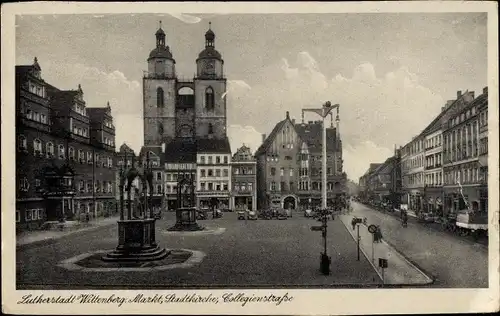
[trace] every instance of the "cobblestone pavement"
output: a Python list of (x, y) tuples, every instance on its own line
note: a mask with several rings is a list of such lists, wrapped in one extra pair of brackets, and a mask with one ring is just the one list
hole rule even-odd
[(435, 280), (433, 287), (479, 288), (488, 286), (488, 250), (484, 246), (450, 234), (410, 220), (407, 227), (403, 228), (398, 218), (392, 215), (377, 211), (359, 203), (353, 203), (353, 209), (352, 216), (367, 217), (368, 224), (380, 225), (384, 239), (407, 257), (427, 274), (433, 276)]
[(50, 244), (24, 249), (18, 249), (16, 259), (18, 288), (49, 288), (62, 289), (67, 288), (131, 287), (154, 288), (213, 286), (249, 286), (253, 287), (280, 286), (284, 287), (303, 286), (356, 287), (381, 284), (380, 279), (364, 256), (361, 261), (356, 261), (356, 244), (343, 224), (338, 219), (329, 222), (328, 237), (328, 251), (332, 258), (331, 275), (325, 276), (319, 273), (319, 262), (322, 245), (321, 233), (311, 231), (310, 226), (321, 224), (311, 219), (307, 219), (296, 213), (293, 218), (286, 220), (238, 221), (235, 213), (226, 213), (222, 219), (199, 221), (208, 228), (225, 228), (224, 233), (212, 234), (171, 234), (161, 233), (174, 224), (174, 213), (168, 213), (163, 220), (157, 222), (157, 240), (162, 247), (173, 249), (190, 249), (203, 252), (206, 256), (200, 264), (188, 269), (174, 269), (166, 271), (144, 272), (91, 272), (71, 271), (56, 266), (59, 262), (83, 253), (101, 250), (111, 250), (117, 245), (117, 224), (63, 237)]

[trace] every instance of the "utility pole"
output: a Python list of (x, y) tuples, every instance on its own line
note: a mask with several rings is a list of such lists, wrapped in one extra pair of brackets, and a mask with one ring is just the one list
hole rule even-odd
[(313, 112), (321, 116), (322, 120), (322, 209), (324, 218), (323, 221), (323, 229), (322, 233), (324, 240), (324, 251), (321, 255), (320, 267), (323, 274), (328, 275), (330, 272), (330, 268), (331, 258), (327, 254), (326, 234), (327, 230), (327, 218), (326, 220), (327, 212), (327, 151), (326, 132), (326, 128), (325, 119), (330, 113), (332, 109), (337, 108), (337, 116), (338, 114), (339, 104), (332, 105), (330, 101), (327, 101), (321, 108), (309, 109), (302, 109), (302, 116), (304, 116), (304, 112)]

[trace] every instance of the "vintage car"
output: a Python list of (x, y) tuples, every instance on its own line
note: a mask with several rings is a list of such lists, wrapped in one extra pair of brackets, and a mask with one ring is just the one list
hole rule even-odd
[(208, 209), (198, 209), (197, 212), (197, 220), (204, 220), (208, 219)]
[(279, 220), (284, 220), (288, 219), (288, 215), (286, 210), (284, 209), (278, 209), (276, 213), (276, 218)]

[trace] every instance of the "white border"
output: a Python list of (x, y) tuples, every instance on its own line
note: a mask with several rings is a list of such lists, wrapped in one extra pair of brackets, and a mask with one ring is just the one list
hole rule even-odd
[[(278, 2), (202, 3), (71, 3), (63, 2), (11, 3), (2, 5), (1, 33), (2, 37), (2, 177), (2, 308), (5, 313), (41, 314), (97, 314), (101, 313), (138, 314), (292, 314), (312, 315), (321, 314), (338, 314), (343, 315), (360, 314), (485, 312), (499, 310), (499, 263), (498, 224), (490, 218), (489, 263), (490, 289), (436, 289), (352, 290), (237, 290), (232, 292), (243, 292), (247, 295), (287, 294), (294, 297), (293, 301), (278, 305), (267, 303), (253, 303), (241, 308), (241, 304), (189, 304), (183, 303), (163, 305), (143, 304), (118, 306), (111, 304), (78, 305), (77, 309), (65, 304), (49, 304), (17, 305), (16, 301), (24, 294), (66, 295), (70, 293), (97, 292), (102, 296), (114, 294), (134, 296), (137, 291), (15, 291), (15, 231), (10, 223), (14, 223), (15, 198), (12, 181), (15, 177), (14, 140), (14, 59), (15, 35), (14, 18), (16, 14), (147, 13), (165, 12), (178, 13), (184, 12), (197, 13), (203, 12), (218, 13), (318, 13), (335, 12), (339, 13), (382, 12), (488, 12), (488, 66), (489, 110), (489, 208), (498, 210), (498, 161), (498, 19), (496, 2), (450, 2), (415, 1), (411, 2), (381, 2), (319, 3), (315, 2), (289, 3)], [(230, 290), (198, 290), (197, 294), (222, 295)], [(160, 291), (139, 291), (143, 293), (157, 293)], [(172, 292), (194, 292), (190, 291), (167, 291)]]

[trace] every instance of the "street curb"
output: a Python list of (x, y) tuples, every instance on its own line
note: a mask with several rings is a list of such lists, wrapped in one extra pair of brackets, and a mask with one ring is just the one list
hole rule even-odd
[[(383, 278), (381, 274), (378, 270), (365, 252), (361, 246), (360, 249), (364, 256), (377, 274), (382, 282), (383, 282)], [(348, 226), (339, 218), (343, 225), (354, 240), (357, 247), (357, 243), (356, 236), (350, 231)]]
[(101, 225), (91, 226), (80, 229), (73, 231), (68, 232), (67, 234), (63, 234), (59, 236), (55, 237), (50, 237), (45, 239), (39, 240), (35, 240), (35, 241), (23, 244), (16, 244), (16, 251), (21, 250), (26, 250), (42, 246), (47, 246), (56, 242), (61, 239), (72, 236), (79, 234), (77, 233), (82, 233), (113, 225), (117, 222), (110, 222), (112, 223)]
[(391, 248), (399, 255), (411, 266), (419, 272), (430, 281), (426, 284), (432, 284), (436, 281), (436, 277), (432, 275), (433, 274), (427, 272), (416, 263), (405, 255), (405, 254), (400, 251), (393, 245), (389, 242), (383, 239), (381, 241)]

